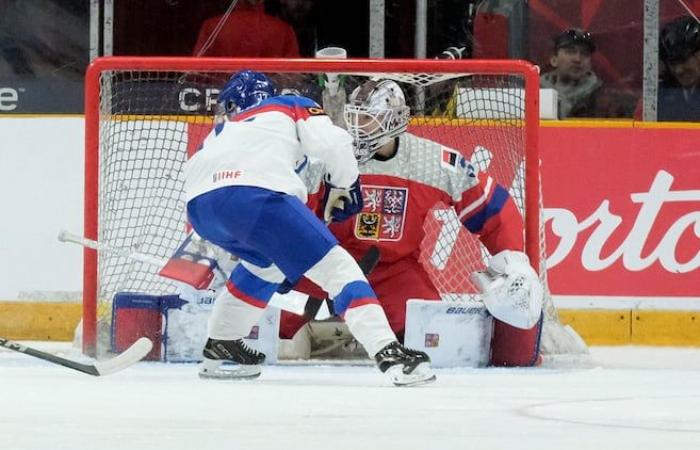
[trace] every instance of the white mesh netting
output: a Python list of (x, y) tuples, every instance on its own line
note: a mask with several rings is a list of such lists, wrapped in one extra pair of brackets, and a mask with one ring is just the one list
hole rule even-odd
[[(213, 124), (212, 112), (218, 87), (228, 78), (229, 72), (186, 71), (111, 70), (102, 72), (100, 79), (98, 209), (90, 214), (97, 214), (98, 241), (167, 259), (186, 235), (182, 165), (197, 148)], [(501, 185), (508, 188), (524, 216), (541, 213), (541, 208), (526, 210), (525, 195), (539, 195), (539, 185), (525, 178), (525, 164), (539, 164), (526, 159), (526, 128), (539, 126), (525, 121), (524, 80), (519, 74), (507, 72), (499, 75), (420, 73), (353, 73), (342, 77), (345, 94), (369, 76), (388, 78), (398, 81), (406, 93), (412, 113), (409, 132), (460, 151), (478, 170), (486, 170)], [(475, 237), (465, 230), (452, 210), (442, 206), (435, 208), (425, 221), (421, 260), (446, 301), (460, 301), (475, 292), (468, 280), (470, 272), (483, 268), (487, 252)], [(172, 294), (176, 289), (175, 285), (160, 277), (152, 266), (101, 250), (98, 254), (97, 280), (98, 323), (109, 323), (110, 303), (115, 293), (127, 290), (153, 294)], [(268, 73), (280, 88), (293, 89), (323, 104), (322, 73)], [(568, 336), (559, 323), (549, 295), (546, 300), (544, 351), (548, 353), (580, 352), (580, 342), (559, 343)], [(541, 237), (538, 245), (542, 279), (547, 283), (542, 225), (533, 235)]]

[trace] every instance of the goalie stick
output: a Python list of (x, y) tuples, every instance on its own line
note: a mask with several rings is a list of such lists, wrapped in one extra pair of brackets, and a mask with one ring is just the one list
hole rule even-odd
[(92, 364), (81, 363), (73, 360), (61, 357), (32, 348), (0, 337), (0, 346), (4, 348), (28, 355), (55, 364), (60, 365), (93, 376), (103, 376), (112, 374), (118, 372), (131, 366), (139, 361), (149, 353), (152, 348), (152, 343), (148, 338), (143, 337), (138, 340), (123, 352), (111, 359), (103, 361), (97, 361)]
[(126, 248), (115, 247), (111, 245), (86, 238), (69, 232), (65, 230), (61, 230), (57, 237), (60, 242), (66, 242), (73, 243), (95, 250), (103, 251), (152, 265), (162, 267), (167, 261), (167, 260), (136, 252)]

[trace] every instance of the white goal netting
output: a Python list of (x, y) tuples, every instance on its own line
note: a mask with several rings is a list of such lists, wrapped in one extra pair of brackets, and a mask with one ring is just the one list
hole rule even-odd
[[(93, 217), (94, 229), (85, 231), (101, 242), (161, 258), (168, 258), (187, 234), (182, 167), (212, 127), (217, 90), (234, 70), (236, 62), (213, 69), (203, 60), (200, 66), (192, 59), (186, 68), (173, 64), (172, 70), (160, 64), (150, 68), (144, 58), (132, 68), (109, 68), (99, 71), (94, 88), (86, 95), (95, 96), (97, 117), (91, 123), (88, 110), (88, 127), (95, 127), (95, 183), (88, 182), (88, 191), (96, 201), (86, 207), (86, 215)], [(408, 131), (457, 150), (480, 170), (486, 170), (501, 185), (508, 188), (526, 221), (525, 235), (528, 254), (539, 266), (541, 276), (546, 285), (545, 257), (537, 154), (535, 150), (537, 131), (537, 102), (527, 97), (526, 78), (519, 66), (503, 61), (500, 71), (487, 64), (458, 62), (464, 66), (460, 72), (412, 71), (398, 63), (386, 62), (380, 71), (374, 65), (370, 71), (358, 70), (358, 64), (348, 68), (327, 61), (303, 71), (296, 65), (287, 70), (281, 61), (275, 68), (259, 68), (275, 81), (279, 89), (293, 90), (324, 104), (323, 73), (341, 73), (341, 97), (370, 76), (397, 80), (406, 93), (412, 116)], [(487, 252), (477, 239), (464, 229), (451, 209), (439, 204), (426, 219), (421, 261), (446, 301), (457, 301), (474, 296), (475, 289), (469, 283), (469, 272), (483, 268)], [(94, 277), (95, 293), (86, 292), (86, 307), (95, 304), (99, 329), (108, 330), (110, 303), (117, 292), (126, 290), (152, 294), (171, 294), (177, 289), (174, 284), (158, 276), (153, 267), (112, 252), (99, 251), (95, 267), (86, 266), (86, 277)], [(544, 351), (548, 353), (580, 352), (580, 342), (564, 342), (568, 334), (559, 323), (553, 304), (548, 295), (545, 311)], [(334, 120), (339, 121), (335, 110), (343, 104), (326, 97), (325, 105)], [(94, 339), (86, 330), (86, 340)]]

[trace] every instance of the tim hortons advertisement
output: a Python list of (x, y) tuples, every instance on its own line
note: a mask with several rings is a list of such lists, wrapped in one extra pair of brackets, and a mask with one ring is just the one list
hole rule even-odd
[(545, 127), (540, 129), (540, 144), (550, 288), (554, 294), (571, 295), (686, 297), (700, 297), (700, 135), (700, 129), (640, 128), (575, 128)]
[[(557, 295), (635, 297), (700, 297), (700, 129), (648, 128), (591, 128), (545, 127), (540, 128), (540, 152), (542, 163), (542, 184), (549, 272), (548, 277), (551, 291)], [(456, 132), (454, 127), (443, 127), (437, 134), (445, 144), (469, 154), (479, 143), (479, 136), (465, 135)], [(192, 154), (210, 129), (210, 125), (190, 124), (187, 151)], [(413, 125), (409, 131), (419, 135), (426, 133), (420, 126)], [(496, 155), (491, 163), (490, 170), (500, 163)], [(497, 146), (491, 145), (494, 155), (500, 154)], [(514, 129), (512, 139), (519, 137)]]

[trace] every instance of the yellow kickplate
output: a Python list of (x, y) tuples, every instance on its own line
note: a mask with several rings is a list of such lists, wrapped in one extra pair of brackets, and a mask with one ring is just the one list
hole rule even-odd
[(665, 345), (688, 346), (700, 346), (700, 312), (696, 311), (633, 311), (632, 316), (632, 344), (641, 345)]
[(584, 340), (589, 345), (626, 345), (630, 344), (631, 334), (631, 310), (572, 310), (562, 309), (558, 311), (560, 320), (564, 324), (570, 325)]
[[(657, 345), (700, 346), (700, 311), (610, 310), (583, 310), (561, 309), (558, 312), (561, 322), (574, 328), (588, 345)], [(15, 340), (48, 340), (69, 341), (73, 339), (74, 332), (82, 313), (82, 303), (75, 302), (0, 302), (0, 337)]]
[(569, 325), (576, 330), (588, 345), (649, 345), (700, 346), (700, 312), (696, 311), (631, 310), (568, 310), (564, 309), (558, 311), (561, 322)]
[(44, 340), (71, 341), (82, 314), (82, 304), (65, 302), (0, 302), (0, 336), (13, 340)]

